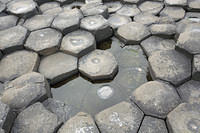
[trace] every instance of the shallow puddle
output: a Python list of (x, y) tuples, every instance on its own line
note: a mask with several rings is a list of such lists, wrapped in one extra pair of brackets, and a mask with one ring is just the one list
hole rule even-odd
[[(68, 80), (54, 86), (53, 85), (52, 91), (53, 97), (58, 100), (62, 101), (71, 105), (75, 107), (77, 112), (82, 111), (86, 112), (94, 116), (94, 115), (103, 110), (124, 100), (128, 100), (134, 90), (141, 85), (147, 81), (148, 67), (148, 63), (145, 56), (143, 54), (142, 49), (138, 46), (129, 46), (122, 48), (122, 44), (116, 38), (112, 38), (111, 43), (109, 41), (110, 48), (105, 50), (112, 52), (118, 62), (119, 68), (118, 74), (116, 76), (112, 81), (102, 81), (99, 83), (93, 83), (88, 80), (84, 77), (77, 75)], [(101, 46), (104, 48), (106, 47)]]

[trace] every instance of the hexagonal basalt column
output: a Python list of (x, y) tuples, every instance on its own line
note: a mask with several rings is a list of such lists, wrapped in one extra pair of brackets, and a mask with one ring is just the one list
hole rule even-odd
[(119, 27), (132, 21), (130, 17), (116, 14), (115, 14), (111, 16), (110, 16), (108, 20), (109, 25), (114, 29), (117, 29)]
[(7, 11), (12, 13), (13, 14), (20, 15), (18, 16), (25, 17), (29, 17), (33, 15), (37, 12), (37, 3), (32, 0), (14, 0), (10, 2), (7, 5)]
[(94, 36), (89, 32), (81, 30), (77, 30), (79, 31), (75, 31), (68, 34), (64, 37), (61, 44), (61, 48), (60, 49), (68, 54), (70, 54), (77, 57), (80, 57), (88, 53), (96, 48), (96, 42)]
[(47, 15), (35, 15), (35, 16), (29, 19), (27, 19), (23, 25), (25, 27), (30, 31), (38, 30), (41, 29), (50, 27), (52, 22), (54, 18), (53, 16)]
[(165, 124), (165, 121), (163, 120), (148, 116), (145, 116), (139, 131), (138, 133), (168, 133), (168, 131)]
[(164, 1), (167, 5), (174, 6), (186, 6), (187, 4), (187, 0), (164, 0)]
[(118, 28), (117, 33), (117, 35), (121, 41), (122, 40), (125, 44), (137, 44), (144, 39), (150, 35), (150, 33), (147, 27), (142, 24), (141, 24), (134, 22), (130, 22), (130, 23), (123, 25), (122, 26)]
[(187, 80), (191, 77), (191, 59), (184, 55), (174, 50), (168, 50), (164, 51), (159, 51), (154, 53), (149, 57), (150, 69), (151, 75), (153, 79), (159, 79), (170, 82), (175, 85), (179, 85)]
[(79, 70), (83, 75), (87, 77), (93, 81), (98, 80), (108, 79), (112, 79), (114, 77), (118, 70), (118, 67), (117, 62), (114, 56), (110, 53), (106, 51), (100, 50), (96, 50), (84, 56), (79, 60)]
[(15, 120), (14, 124), (12, 128), (12, 133), (49, 133), (53, 133), (57, 130), (61, 123), (56, 115), (47, 110), (42, 104), (38, 102), (30, 106), (21, 112), (19, 114)]
[(138, 105), (144, 112), (147, 115), (149, 115), (161, 118), (165, 118), (169, 112), (173, 110), (180, 102), (181, 101), (174, 87), (173, 87), (166, 83), (159, 81), (152, 81), (144, 84), (137, 88), (132, 94), (132, 101)]
[(106, 109), (99, 113), (95, 116), (96, 122), (99, 128), (102, 133), (108, 133), (106, 132), (113, 133), (127, 133), (125, 132), (137, 133), (137, 129), (138, 130), (143, 117), (143, 115), (142, 111), (138, 109), (138, 108), (135, 104), (131, 104), (127, 102), (122, 102), (120, 103), (115, 105), (111, 107)]
[(111, 15), (111, 13), (115, 13), (117, 11), (123, 6), (120, 1), (116, 1), (114, 2), (109, 2), (103, 3), (108, 7), (108, 11)]
[(82, 19), (81, 22), (80, 27), (83, 29), (87, 30), (91, 32), (95, 35), (96, 41), (98, 41), (99, 42), (104, 40), (107, 39), (112, 36), (112, 30), (108, 24), (106, 19), (102, 16), (101, 15), (98, 15), (94, 16), (89, 16)]
[(83, 133), (81, 132), (85, 133), (87, 132), (90, 133), (99, 133), (98, 129), (95, 124), (94, 120), (92, 118), (89, 114), (83, 112), (79, 112), (78, 114), (70, 119), (59, 129), (58, 133)]
[(171, 112), (168, 114), (167, 119), (167, 123), (169, 130), (170, 133), (199, 133), (200, 129), (200, 104), (193, 104), (183, 103), (181, 104)]
[(46, 29), (39, 30), (32, 32), (31, 33), (27, 39), (26, 44), (25, 42), (25, 47), (39, 53), (41, 55), (48, 55), (53, 53), (57, 51), (60, 44), (60, 42), (62, 35), (61, 33), (55, 30), (50, 28), (46, 28)]
[(74, 9), (72, 10), (67, 10), (63, 12), (62, 12), (56, 16), (54, 20), (53, 19), (52, 27), (57, 29), (61, 31), (64, 34), (66, 34), (73, 31), (78, 29), (79, 28), (80, 20), (83, 17), (82, 14), (79, 9)]
[(134, 17), (135, 16), (141, 12), (137, 7), (136, 5), (131, 5), (133, 4), (128, 5), (130, 4), (126, 4), (122, 6), (122, 8), (117, 11), (116, 14), (122, 15), (130, 17)]
[(178, 48), (187, 52), (191, 54), (200, 54), (200, 37), (199, 39), (200, 33), (200, 29), (195, 29), (191, 30), (188, 30), (180, 34), (179, 38), (178, 39), (176, 47), (177, 45), (177, 49)]
[[(5, 85), (5, 90), (3, 93), (1, 98), (2, 102), (6, 103), (7, 104), (13, 109), (20, 111), (24, 109), (28, 106), (38, 101), (42, 101), (46, 99), (51, 96), (50, 88), (48, 83), (44, 77), (44, 76), (40, 74), (35, 72), (33, 72), (25, 74), (14, 80)], [(24, 100), (25, 99), (27, 100)]]
[(0, 70), (3, 70), (1, 71), (0, 72), (0, 81), (4, 82), (10, 80), (11, 80), (20, 76), (24, 74), (32, 71), (36, 71), (38, 67), (39, 62), (39, 58), (37, 54), (38, 53), (23, 50), (22, 51), (18, 51), (8, 55), (3, 58), (0, 63)]
[(17, 24), (18, 19), (19, 18), (13, 15), (7, 15), (5, 16), (1, 16), (0, 19), (0, 30), (3, 30), (13, 27)]
[(143, 12), (151, 13), (152, 14), (156, 15), (163, 9), (164, 5), (162, 2), (148, 1), (144, 1), (143, 3), (139, 5), (139, 9)]
[(10, 53), (17, 50), (22, 49), (23, 49), (24, 40), (26, 39), (28, 31), (27, 30), (27, 29), (21, 26), (17, 26), (4, 30), (0, 31), (0, 50), (2, 50), (4, 54), (5, 53)]
[(150, 26), (150, 28), (151, 34), (163, 37), (166, 38), (164, 37), (168, 38), (169, 36), (169, 38), (173, 36), (176, 32), (176, 25), (172, 24), (154, 24)]
[(78, 72), (77, 68), (77, 64), (78, 60), (77, 58), (70, 55), (65, 54), (60, 52), (53, 54), (43, 58), (40, 63), (39, 70), (39, 72), (45, 76), (46, 78), (50, 80), (50, 84), (55, 84), (68, 78), (71, 76), (72, 76)]
[(200, 103), (200, 82), (198, 81), (191, 80), (178, 87), (177, 90), (181, 98), (184, 102), (191, 103)]

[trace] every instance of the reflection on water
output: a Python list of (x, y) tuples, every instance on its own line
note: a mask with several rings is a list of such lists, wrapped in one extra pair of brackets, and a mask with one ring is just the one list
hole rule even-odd
[(67, 81), (61, 83), (55, 86), (53, 86), (52, 91), (53, 97), (58, 100), (65, 102), (75, 107), (77, 112), (82, 111), (89, 113), (93, 115), (107, 108), (120, 102), (128, 99), (132, 92), (134, 90), (141, 85), (147, 81), (147, 73), (148, 63), (145, 57), (142, 52), (142, 49), (138, 46), (130, 46), (122, 48), (120, 42), (116, 38), (112, 38), (111, 48), (106, 50), (110, 51), (115, 56), (118, 62), (119, 66), (119, 71), (115, 78), (111, 81), (103, 81), (99, 83), (93, 83), (88, 80), (84, 77), (77, 75), (73, 77)]

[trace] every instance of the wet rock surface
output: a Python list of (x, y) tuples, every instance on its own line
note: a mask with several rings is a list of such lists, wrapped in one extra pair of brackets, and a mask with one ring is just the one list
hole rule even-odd
[(11, 133), (127, 133), (199, 133), (200, 121), (200, 49), (199, 37), (200, 35), (200, 4), (199, 0), (122, 0), (118, 1), (104, 0), (82, 0), (78, 1), (72, 0), (0, 0), (0, 132)]

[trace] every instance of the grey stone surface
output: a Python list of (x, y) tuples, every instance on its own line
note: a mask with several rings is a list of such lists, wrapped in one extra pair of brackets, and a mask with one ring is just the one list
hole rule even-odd
[(200, 104), (193, 104), (183, 103), (181, 104), (171, 112), (168, 114), (167, 118), (167, 122), (168, 128), (170, 133), (198, 133), (200, 130)]
[(63, 8), (59, 7), (54, 7), (56, 8), (52, 8), (47, 10), (42, 13), (45, 15), (51, 15), (55, 17), (56, 16), (60, 13), (63, 12)]
[(41, 29), (50, 27), (52, 22), (54, 18), (53, 16), (43, 15), (35, 15), (35, 16), (29, 19), (27, 19), (23, 25), (25, 27), (30, 31), (38, 30)]
[(25, 40), (27, 36), (27, 31), (28, 33), (27, 29), (21, 26), (14, 26), (16, 27), (11, 27), (11, 28), (0, 31), (0, 49), (5, 53), (10, 53), (17, 50), (22, 49), (23, 49), (23, 45)]
[(180, 99), (174, 87), (167, 83), (166, 83), (159, 81), (151, 81), (144, 84), (139, 87), (134, 91), (133, 90), (132, 96), (131, 98), (133, 102), (137, 104), (143, 112), (147, 115), (154, 116), (160, 118), (166, 118), (167, 114), (171, 111), (177, 106), (178, 106), (181, 100)]
[(192, 69), (192, 78), (195, 80), (200, 81), (200, 56), (198, 53), (196, 56), (195, 54), (193, 58)]
[(0, 1), (0, 13), (3, 12), (6, 8), (6, 4)]
[(118, 38), (124, 42), (126, 44), (137, 44), (141, 42), (139, 41), (141, 41), (150, 35), (149, 29), (144, 25), (139, 23), (134, 22), (130, 22), (130, 23), (123, 25), (122, 26), (118, 28), (117, 33)]
[(108, 18), (109, 15), (107, 6), (101, 3), (91, 3), (83, 5), (80, 9), (82, 12), (84, 16), (90, 16), (97, 15), (101, 15), (106, 18)]
[(4, 133), (6, 132), (2, 129), (0, 129), (0, 133)]
[(98, 129), (95, 124), (94, 120), (92, 118), (89, 114), (83, 112), (79, 112), (78, 114), (70, 119), (59, 129), (58, 133), (79, 133), (83, 132), (87, 133), (85, 132), (92, 133), (99, 133)]
[(4, 30), (15, 26), (17, 23), (18, 19), (19, 18), (13, 15), (6, 15), (8, 16), (4, 16), (0, 17), (0, 30)]
[(176, 26), (173, 24), (154, 24), (150, 26), (150, 30), (152, 35), (163, 36), (165, 37), (174, 35), (176, 32)]
[(115, 14), (111, 15), (108, 19), (108, 22), (110, 26), (114, 29), (117, 29), (119, 27), (132, 21), (130, 17), (122, 15)]
[(78, 29), (79, 28), (80, 20), (83, 17), (82, 14), (79, 9), (75, 9), (68, 11), (68, 10), (61, 12), (58, 16), (57, 15), (53, 21), (52, 26), (52, 27), (57, 29), (61, 31), (64, 34), (66, 34)]
[(15, 120), (14, 125), (13, 125), (11, 133), (53, 133), (56, 131), (60, 124), (60, 122), (57, 116), (54, 114), (45, 109), (45, 108), (42, 104), (38, 102), (30, 106), (21, 112), (19, 114)]
[(133, 17), (140, 13), (141, 12), (137, 7), (137, 6), (133, 4), (133, 5), (126, 4), (124, 5), (123, 5), (121, 9), (119, 9), (116, 13), (120, 15), (128, 16), (129, 17)]
[(102, 3), (104, 1), (100, 0), (85, 0), (86, 5), (87, 4), (94, 3)]
[(77, 57), (81, 57), (85, 55), (90, 52), (96, 48), (96, 44), (95, 37), (89, 32), (82, 30), (78, 30), (73, 32), (72, 32), (63, 37), (63, 39), (61, 45), (61, 49), (60, 47), (61, 51), (62, 51), (66, 53)]
[(164, 1), (167, 5), (174, 6), (186, 6), (187, 4), (187, 0), (164, 0)]
[(200, 33), (200, 26), (199, 29), (195, 29), (197, 28), (190, 30), (186, 30), (185, 32), (181, 33), (178, 39), (177, 44), (176, 46), (180, 49), (181, 49), (188, 52), (188, 53), (193, 54), (199, 54), (200, 52), (200, 37), (199, 39)]
[(150, 37), (145, 40), (141, 42), (141, 45), (143, 49), (148, 57), (154, 53), (158, 51), (171, 50), (175, 49), (175, 45), (176, 45), (175, 41), (171, 39), (164, 39), (156, 36), (152, 36)]
[(9, 132), (13, 123), (14, 119), (15, 119), (15, 115), (9, 106), (5, 104), (0, 101), (0, 128), (4, 129), (6, 132)]
[(160, 12), (160, 16), (166, 16), (171, 18), (175, 20), (173, 21), (177, 21), (183, 18), (184, 18), (185, 14), (185, 10), (181, 7), (166, 7)]
[(73, 110), (73, 107), (70, 105), (58, 100), (56, 100), (52, 98), (49, 98), (43, 102), (44, 107), (51, 112), (57, 115), (59, 120), (64, 123), (65, 122), (71, 117), (71, 114)]
[(80, 9), (85, 3), (81, 1), (74, 1), (73, 3), (65, 5), (63, 7), (64, 10), (70, 10), (75, 8)]
[(163, 9), (164, 5), (164, 4), (160, 2), (150, 1), (144, 1), (140, 6), (139, 4), (139, 8), (142, 12), (146, 12), (151, 13), (155, 15), (156, 15)]
[(138, 15), (134, 17), (134, 21), (138, 23), (139, 23), (149, 26), (149, 25), (159, 23), (159, 19), (160, 21), (159, 17), (156, 16), (150, 13), (142, 13), (138, 14)]
[(177, 90), (181, 98), (184, 102), (191, 103), (200, 103), (200, 83), (199, 81), (191, 80), (178, 87)]
[(196, 0), (188, 0), (188, 5), (190, 9), (195, 10), (200, 10), (200, 1)]
[(79, 71), (84, 75), (90, 79), (92, 80), (96, 80), (111, 79), (114, 77), (118, 70), (118, 67), (117, 62), (114, 56), (109, 52), (101, 50), (96, 50), (84, 56), (79, 60)]
[(165, 51), (160, 51), (156, 52), (149, 57), (150, 69), (152, 78), (155, 79), (159, 79), (170, 82), (175, 85), (179, 85), (184, 82), (191, 77), (191, 59), (183, 54), (180, 53), (174, 50), (167, 50)]
[(44, 77), (44, 76), (40, 74), (35, 72), (31, 72), (23, 75), (10, 82), (5, 85), (5, 90), (3, 93), (1, 98), (2, 102), (3, 102), (11, 107), (11, 108), (16, 110), (19, 111), (24, 109), (30, 105), (33, 104), (38, 101), (42, 101), (46, 99), (51, 96), (50, 88), (48, 83)]
[(104, 3), (108, 8), (108, 13), (111, 13), (109, 14), (114, 13), (117, 11), (122, 8), (123, 4), (122, 6), (121, 2), (117, 1), (113, 2), (108, 2)]
[(39, 6), (41, 7), (39, 7), (42, 12), (43, 12), (50, 9), (55, 8), (60, 6), (61, 5), (57, 2), (48, 2), (46, 3), (45, 3), (41, 5)]
[(95, 35), (95, 38), (97, 42), (99, 42), (107, 39), (112, 36), (112, 30), (107, 21), (103, 16), (99, 15), (94, 15), (96, 16), (89, 16), (82, 19), (81, 22), (80, 26), (81, 28), (89, 31)]
[(7, 11), (13, 14), (14, 14), (24, 17), (29, 17), (33, 15), (37, 12), (37, 3), (32, 0), (14, 0), (10, 1), (7, 5)]
[(39, 58), (37, 54), (38, 53), (33, 52), (25, 51), (27, 50), (23, 50), (21, 51), (17, 51), (8, 55), (3, 57), (3, 58), (0, 62), (0, 69), (4, 71), (0, 71), (0, 81), (4, 82), (10, 80), (11, 80), (20, 76), (26, 73), (34, 71), (37, 71), (38, 66), (39, 62)]
[(45, 29), (43, 29), (31, 32), (29, 36), (26, 41), (26, 42), (24, 46), (28, 49), (30, 49), (40, 54), (41, 55), (48, 55), (56, 52), (58, 49), (59, 48), (62, 36), (62, 34), (56, 30), (55, 29), (47, 28)]
[(141, 0), (123, 0), (123, 2), (127, 3), (136, 4)]
[(165, 124), (165, 121), (163, 120), (148, 116), (145, 116), (144, 118), (141, 126), (138, 133), (168, 133), (168, 131)]
[(39, 72), (45, 76), (49, 81), (50, 79), (50, 84), (54, 84), (64, 80), (72, 76), (77, 73), (77, 64), (78, 60), (77, 58), (70, 55), (65, 54), (60, 52), (53, 54), (43, 58), (40, 63), (39, 70)]
[(120, 103), (115, 105), (111, 107), (104, 110), (96, 115), (95, 118), (97, 124), (100, 130), (100, 132), (105, 133), (109, 132), (110, 133), (127, 133), (125, 132), (137, 133), (137, 129), (138, 130), (143, 117), (143, 115), (142, 111), (139, 110), (136, 105), (128, 103), (129, 102), (122, 102)]

